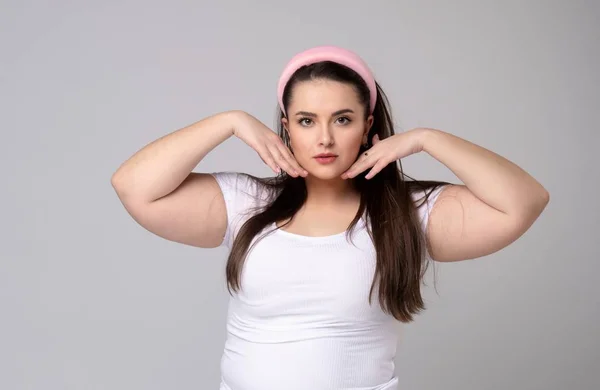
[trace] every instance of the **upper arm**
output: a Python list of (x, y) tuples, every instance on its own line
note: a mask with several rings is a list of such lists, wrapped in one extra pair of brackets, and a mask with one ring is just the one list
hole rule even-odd
[(222, 192), (214, 177), (210, 174), (202, 173), (191, 173), (172, 193), (152, 202), (144, 202), (133, 199), (120, 199), (129, 213), (139, 224), (152, 233), (169, 240), (198, 247), (211, 248), (221, 245), (227, 228), (227, 215), (224, 197)]
[(472, 259), (488, 255), (498, 251), (516, 240), (525, 232), (528, 227), (482, 201), (478, 198), (464, 185), (450, 185), (443, 189), (432, 206), (428, 225), (426, 230), (428, 247), (432, 259), (445, 262)]

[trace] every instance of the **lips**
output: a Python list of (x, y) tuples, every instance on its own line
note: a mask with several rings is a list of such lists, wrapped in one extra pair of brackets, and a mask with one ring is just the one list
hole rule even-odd
[(334, 162), (337, 157), (335, 154), (331, 154), (327, 153), (329, 154), (321, 154), (314, 157), (316, 161), (320, 163), (321, 164), (328, 164)]
[(336, 157), (338, 156), (332, 153), (324, 153), (322, 154), (316, 155), (315, 158), (325, 158), (332, 157)]

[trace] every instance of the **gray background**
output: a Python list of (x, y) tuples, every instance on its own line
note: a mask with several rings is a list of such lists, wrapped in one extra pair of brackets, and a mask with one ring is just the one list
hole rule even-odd
[[(499, 253), (472, 261), (437, 265), (429, 271), (426, 293), (428, 310), (403, 329), (396, 363), (401, 389), (597, 389), (600, 385), (599, 279), (598, 142), (600, 6), (594, 1), (231, 1), (224, 2), (142, 1), (82, 2), (2, 1), (0, 16), (1, 67), (0, 78), (1, 138), (0, 389), (217, 389), (225, 329), (227, 295), (224, 285), (225, 249), (197, 249), (159, 239), (136, 224), (123, 209), (109, 182), (119, 164), (148, 142), (218, 111), (242, 108), (273, 126), (278, 73), (293, 54), (314, 45), (335, 44), (355, 50), (368, 62), (390, 97), (399, 131), (421, 126), (442, 129), (493, 150), (525, 168), (551, 192), (551, 202), (539, 220), (519, 241)], [(270, 172), (254, 151), (233, 137), (214, 150), (198, 167), (199, 171), (234, 170), (269, 176)], [(448, 169), (425, 154), (404, 159), (405, 171), (415, 177), (457, 181)]]

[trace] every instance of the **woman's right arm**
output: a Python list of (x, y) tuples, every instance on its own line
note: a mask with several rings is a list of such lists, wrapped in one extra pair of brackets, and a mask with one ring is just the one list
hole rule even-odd
[(162, 137), (145, 146), (122, 164), (112, 176), (111, 183), (127, 212), (142, 226), (153, 233), (169, 240), (199, 247), (216, 247), (221, 243), (226, 227), (227, 218), (224, 201), (215, 179), (209, 174), (191, 172), (210, 151), (234, 134), (236, 112), (224, 112), (204, 119)]
[(197, 173), (191, 172), (205, 156), (218, 145), (233, 135), (237, 136), (257, 151), (265, 163), (275, 170), (278, 165), (290, 172), (290, 166), (297, 164), (277, 135), (250, 115), (239, 111), (228, 111), (208, 117), (156, 140), (141, 149), (121, 165), (111, 178), (112, 185), (128, 213), (142, 226), (154, 234), (169, 240), (203, 248), (212, 248), (221, 245), (227, 226), (227, 214), (223, 195), (214, 177), (206, 173)]

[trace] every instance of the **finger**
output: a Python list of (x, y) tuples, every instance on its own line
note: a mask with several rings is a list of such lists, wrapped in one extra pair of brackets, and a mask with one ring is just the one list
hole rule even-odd
[(278, 149), (282, 155), (283, 157), (298, 174), (305, 177), (308, 173), (305, 169), (300, 166), (293, 155), (289, 150), (285, 144), (281, 143), (279, 144), (278, 145)]
[(266, 147), (262, 148), (258, 148), (257, 152), (264, 163), (270, 167), (276, 174), (280, 174), (280, 169), (275, 160), (268, 149)]
[(366, 169), (370, 167), (375, 163), (374, 159), (363, 153), (359, 160), (352, 165), (344, 174), (343, 176), (347, 178), (352, 178), (362, 172)]
[(278, 145), (269, 145), (268, 147), (277, 165), (280, 167), (290, 175), (296, 178), (299, 174), (287, 160), (277, 146)]
[(366, 179), (370, 179), (378, 173), (386, 166), (389, 164), (384, 161), (380, 160), (372, 167), (372, 168), (365, 177)]
[(375, 134), (372, 140), (372, 144), (374, 145), (378, 143), (379, 141), (380, 143), (380, 140), (378, 134)]

